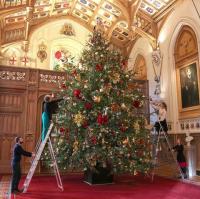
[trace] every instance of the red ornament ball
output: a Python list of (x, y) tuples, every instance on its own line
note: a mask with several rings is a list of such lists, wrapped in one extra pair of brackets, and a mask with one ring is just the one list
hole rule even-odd
[(136, 100), (133, 101), (133, 105), (135, 108), (139, 108), (141, 105), (140, 101)]
[(60, 132), (63, 132), (61, 133), (65, 132), (65, 128), (61, 127), (60, 130)]
[(92, 136), (91, 138), (91, 142), (94, 144), (98, 143), (97, 142), (97, 140), (96, 136)]
[(99, 72), (103, 71), (103, 66), (101, 64), (97, 64), (95, 68), (97, 69), (95, 70)]
[(81, 91), (79, 89), (75, 89), (73, 92), (73, 94), (76, 98), (80, 99), (81, 98), (80, 94), (81, 96)]
[(77, 76), (77, 71), (75, 70), (72, 71), (72, 76), (75, 76), (73, 77)]
[(59, 128), (60, 134), (64, 135), (65, 133), (65, 128), (61, 127), (60, 130)]
[(64, 82), (61, 86), (61, 88), (66, 89), (67, 87), (65, 83)]
[(100, 113), (99, 115), (98, 113), (97, 122), (99, 125), (103, 125), (108, 123), (108, 116), (107, 115), (103, 115)]
[(126, 131), (126, 127), (122, 125), (120, 128), (121, 133), (122, 132), (125, 132)]
[(62, 56), (62, 55), (61, 51), (56, 51), (55, 53), (55, 57), (56, 59), (60, 59)]
[(88, 121), (86, 120), (85, 120), (82, 125), (83, 128), (87, 128), (89, 125)]
[(92, 104), (88, 102), (86, 102), (84, 106), (86, 108), (84, 109), (91, 110), (92, 108)]

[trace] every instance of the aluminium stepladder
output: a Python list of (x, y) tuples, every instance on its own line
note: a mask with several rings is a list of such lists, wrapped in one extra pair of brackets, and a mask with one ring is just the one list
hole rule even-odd
[(154, 180), (155, 170), (156, 165), (158, 161), (159, 144), (160, 143), (161, 135), (161, 131), (163, 136), (163, 137), (166, 142), (167, 146), (172, 158), (174, 159), (172, 160), (176, 163), (176, 167), (177, 167), (179, 172), (182, 179), (184, 179), (184, 175), (178, 162), (177, 161), (176, 157), (174, 155), (170, 142), (166, 133), (163, 129), (161, 123), (160, 125), (160, 121), (158, 120), (160, 127), (160, 129), (156, 136), (157, 136), (156, 141), (157, 142), (152, 144), (154, 145), (155, 143), (155, 154), (153, 153), (154, 154), (153, 157), (153, 166), (152, 177), (152, 181)]
[(26, 193), (29, 186), (32, 178), (37, 166), (41, 156), (46, 144), (48, 143), (48, 146), (51, 158), (54, 171), (55, 174), (58, 187), (59, 188), (63, 191), (64, 190), (59, 171), (55, 156), (53, 149), (52, 143), (51, 142), (50, 135), (53, 129), (53, 123), (51, 123), (47, 132), (47, 134), (44, 140), (43, 139), (42, 143), (40, 138), (36, 146), (36, 153), (31, 165), (30, 169), (25, 180), (24, 185), (23, 193)]

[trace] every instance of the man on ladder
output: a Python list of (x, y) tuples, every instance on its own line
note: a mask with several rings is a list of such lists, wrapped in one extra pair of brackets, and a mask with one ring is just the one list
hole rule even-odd
[(151, 98), (150, 100), (150, 103), (154, 109), (157, 114), (158, 119), (154, 125), (156, 133), (156, 140), (153, 141), (153, 142), (154, 147), (152, 148), (156, 150), (154, 151), (153, 152), (153, 164), (152, 181), (153, 181), (155, 173), (155, 168), (157, 161), (158, 158), (159, 144), (161, 136), (161, 132), (163, 136), (163, 137), (166, 141), (166, 143), (170, 152), (171, 152), (172, 157), (175, 162), (180, 173), (182, 180), (184, 177), (183, 173), (173, 153), (172, 148), (168, 139), (167, 133), (168, 129), (166, 120), (167, 110), (167, 106), (165, 102), (153, 102)]

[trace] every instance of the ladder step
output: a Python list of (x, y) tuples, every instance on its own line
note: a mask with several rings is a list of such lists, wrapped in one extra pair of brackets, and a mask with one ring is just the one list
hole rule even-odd
[(56, 176), (58, 187), (62, 189), (63, 191), (63, 187), (62, 182), (60, 176), (59, 170), (58, 169), (57, 164), (54, 153), (50, 138), (49, 137), (51, 132), (53, 128), (53, 123), (52, 123), (49, 128), (46, 136), (43, 142), (41, 142), (36, 154), (35, 158), (33, 159), (32, 164), (25, 180), (24, 185), (24, 189), (23, 193), (26, 193), (36, 168), (39, 161), (42, 153), (48, 140), (49, 140), (49, 149), (52, 157), (54, 170)]

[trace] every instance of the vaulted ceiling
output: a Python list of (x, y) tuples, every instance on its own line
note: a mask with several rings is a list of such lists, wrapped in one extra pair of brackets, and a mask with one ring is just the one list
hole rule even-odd
[(0, 33), (1, 41), (0, 45), (3, 45), (19, 41), (28, 41), (31, 32), (43, 24), (53, 20), (69, 18), (79, 23), (91, 31), (96, 23), (96, 18), (101, 18), (104, 23), (106, 31), (106, 34), (111, 41), (118, 47), (122, 48), (130, 49), (138, 38), (142, 36), (148, 38), (152, 45), (156, 45), (156, 41), (158, 33), (168, 14), (172, 11), (178, 0), (0, 0), (0, 17), (1, 29)]

